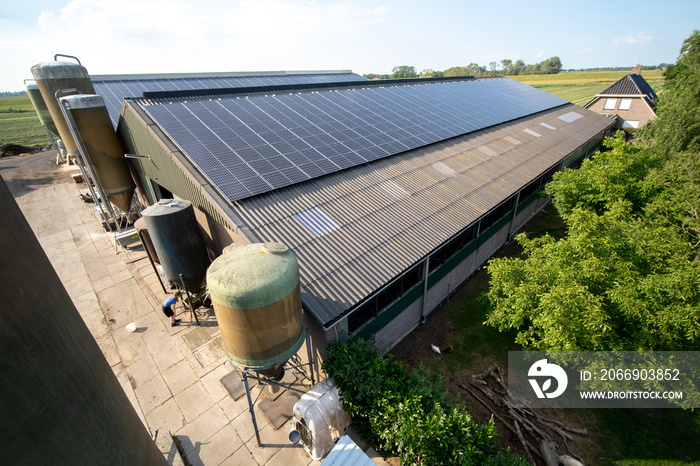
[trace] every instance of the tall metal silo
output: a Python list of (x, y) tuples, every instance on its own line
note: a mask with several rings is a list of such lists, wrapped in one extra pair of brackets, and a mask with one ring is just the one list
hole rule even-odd
[(86, 163), (91, 163), (102, 190), (109, 200), (125, 212), (129, 211), (135, 187), (122, 147), (116, 135), (103, 99), (100, 95), (78, 94), (59, 98), (60, 103), (65, 105), (75, 125), (76, 130), (89, 159)]
[(43, 62), (33, 66), (31, 70), (51, 117), (66, 148), (69, 157), (75, 157), (79, 155), (78, 148), (64, 117), (56, 96), (57, 90), (76, 89), (77, 93), (90, 94), (96, 94), (86, 68), (76, 63), (61, 61), (52, 62)]
[(54, 135), (59, 136), (58, 130), (51, 116), (38, 85), (30, 82), (25, 84), (25, 88), (39, 119), (40, 123), (44, 127), (52, 142), (54, 142)]

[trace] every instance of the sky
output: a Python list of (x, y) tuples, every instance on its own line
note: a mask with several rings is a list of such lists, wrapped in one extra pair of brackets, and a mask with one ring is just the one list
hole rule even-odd
[(351, 70), (356, 73), (390, 73), (396, 65), (414, 66), (418, 72), (424, 69), (441, 70), (474, 62), (484, 66), (503, 59), (520, 60), (530, 65), (557, 55), (566, 69), (674, 63), (684, 40), (700, 25), (700, 0), (637, 1), (633, 2), (546, 0), (337, 0), (3, 0), (0, 6), (0, 30), (4, 31), (0, 47), (0, 91), (24, 90), (24, 80), (32, 78), (30, 68), (39, 62), (52, 61), (56, 53), (77, 56), (91, 75), (104, 74), (302, 70)]

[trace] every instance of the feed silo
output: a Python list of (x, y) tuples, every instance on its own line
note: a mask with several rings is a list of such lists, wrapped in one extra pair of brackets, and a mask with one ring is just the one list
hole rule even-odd
[(135, 186), (122, 147), (117, 138), (102, 96), (87, 94), (78, 94), (59, 98), (60, 103), (64, 104), (72, 119), (75, 124), (75, 129), (90, 160), (85, 163), (91, 163), (102, 190), (109, 200), (125, 212), (129, 212)]
[(26, 91), (35, 110), (41, 124), (47, 131), (53, 141), (53, 135), (59, 136), (58, 130), (51, 116), (46, 103), (37, 84), (35, 83), (27, 83), (25, 86)]
[(299, 265), (295, 256), (289, 248), (281, 243), (270, 242), (245, 245), (240, 244), (227, 247), (222, 255), (213, 261), (207, 272), (207, 282), (227, 356), (238, 367), (255, 371), (265, 377), (274, 377), (280, 374), (286, 361), (298, 351), (304, 341), (306, 334), (303, 322), (299, 278)]
[(79, 155), (78, 148), (65, 119), (55, 92), (60, 90), (75, 89), (76, 93), (89, 94), (96, 94), (86, 68), (76, 63), (61, 61), (39, 63), (31, 68), (32, 73), (53, 121), (66, 148), (69, 157), (75, 157)]
[(183, 200), (164, 199), (142, 211), (142, 215), (166, 277), (177, 284), (181, 283), (181, 279), (188, 291), (195, 292), (200, 290), (210, 264), (209, 257), (194, 212), (191, 202)]

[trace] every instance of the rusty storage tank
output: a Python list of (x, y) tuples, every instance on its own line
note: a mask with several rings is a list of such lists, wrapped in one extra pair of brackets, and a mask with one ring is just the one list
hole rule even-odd
[(180, 274), (188, 291), (197, 293), (201, 288), (210, 263), (209, 257), (201, 235), (191, 202), (183, 200), (165, 199), (143, 210), (142, 215), (166, 277), (177, 284), (181, 283)]
[(207, 282), (227, 356), (237, 366), (254, 370), (266, 377), (274, 377), (281, 373), (284, 363), (299, 350), (305, 338), (301, 302), (299, 279), (299, 267), (296, 257), (288, 247), (280, 243), (272, 242), (246, 245), (237, 244), (227, 247), (222, 255), (212, 262), (207, 273)]
[(56, 96), (57, 90), (76, 89), (79, 93), (88, 94), (96, 94), (87, 70), (79, 64), (65, 61), (55, 61), (53, 62), (42, 62), (32, 67), (31, 71), (54, 123), (70, 157), (75, 157), (79, 155), (77, 146), (63, 115)]
[(58, 130), (51, 117), (50, 113), (41, 93), (39, 86), (35, 83), (27, 83), (25, 86), (26, 91), (35, 110), (42, 126), (52, 133), (57, 136), (59, 135)]
[(101, 187), (106, 196), (116, 205), (125, 212), (129, 211), (135, 187), (121, 144), (118, 140), (102, 96), (97, 95), (79, 94), (60, 98), (60, 102), (65, 104), (87, 153)]

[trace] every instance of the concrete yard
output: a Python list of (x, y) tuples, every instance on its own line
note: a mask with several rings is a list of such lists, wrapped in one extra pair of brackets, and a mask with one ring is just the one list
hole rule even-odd
[[(55, 152), (0, 159), (0, 174), (5, 180), (80, 314), (94, 337), (136, 411), (151, 435), (158, 431), (156, 443), (170, 465), (184, 464), (170, 434), (177, 436), (191, 465), (303, 465), (316, 464), (301, 446), (289, 444), (287, 440), (291, 422), (279, 419), (286, 413), (267, 414), (282, 426), (275, 430), (262, 410), (264, 393), (256, 404), (256, 417), (263, 446), (258, 447), (245, 395), (234, 400), (220, 380), (235, 371), (221, 349), (220, 335), (213, 309), (199, 309), (200, 326), (196, 325), (190, 313), (182, 313), (182, 325), (174, 327), (160, 309), (166, 296), (141, 244), (137, 242), (125, 248), (115, 248), (114, 235), (103, 230), (93, 205), (85, 203), (78, 195), (87, 188), (70, 178), (78, 169), (64, 165), (51, 167)], [(377, 464), (385, 464), (383, 459), (351, 430), (351, 436)], [(32, 177), (22, 172), (29, 165), (44, 166), (49, 176)], [(286, 402), (289, 415), (295, 398), (291, 396)], [(137, 326), (133, 334), (125, 327), (132, 322)], [(251, 390), (254, 400), (260, 393), (260, 387)]]

